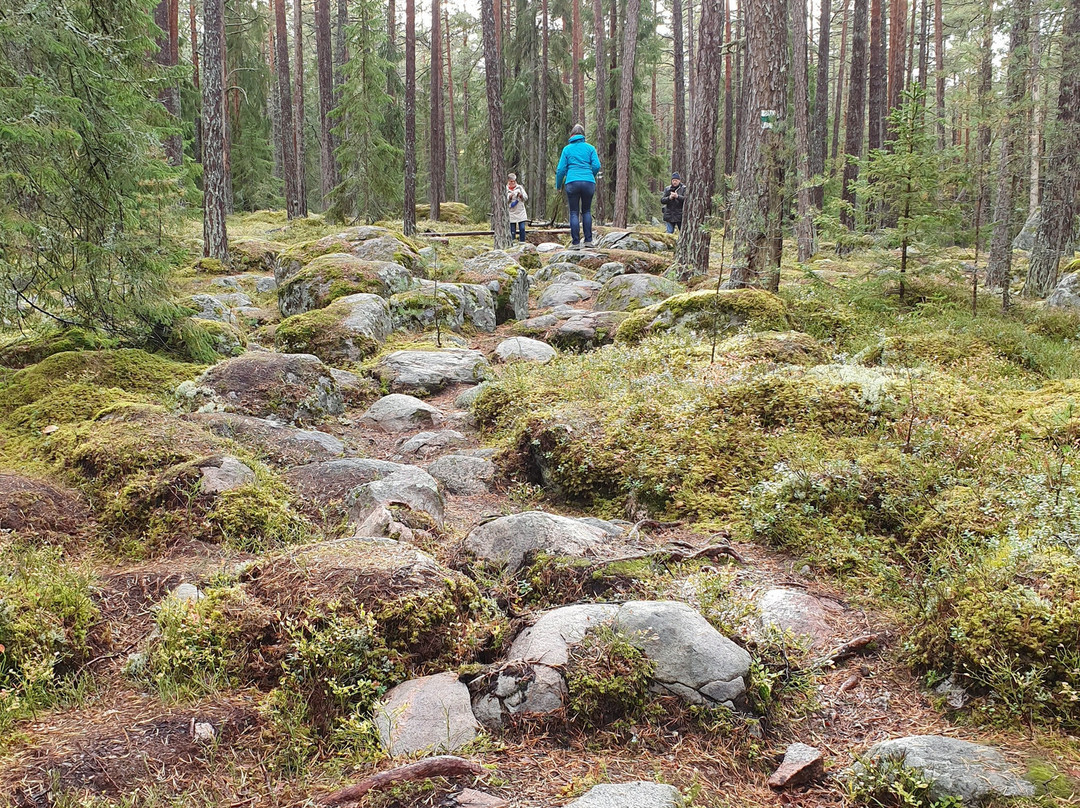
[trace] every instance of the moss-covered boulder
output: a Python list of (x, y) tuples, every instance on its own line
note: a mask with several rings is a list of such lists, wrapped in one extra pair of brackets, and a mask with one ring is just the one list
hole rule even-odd
[[(439, 214), (438, 221), (452, 224), (463, 225), (469, 224), (472, 220), (470, 209), (465, 203), (457, 202), (441, 202), (439, 206)], [(420, 220), (430, 220), (431, 208), (429, 204), (420, 204), (415, 206), (416, 218)]]
[(399, 264), (415, 274), (422, 275), (424, 271), (424, 263), (419, 253), (420, 247), (401, 235), (381, 227), (363, 226), (349, 229), (337, 234), (291, 246), (282, 252), (275, 275), (279, 284), (296, 274), (317, 257), (334, 253), (345, 253), (364, 261)]
[(6, 340), (0, 339), (0, 367), (15, 368), (23, 368), (41, 361), (54, 354), (69, 351), (101, 350), (115, 347), (115, 340), (97, 332), (79, 328), (68, 328), (61, 330), (48, 330), (41, 333), (28, 332)]
[(578, 262), (579, 266), (591, 270), (598, 270), (604, 263), (617, 262), (625, 266), (628, 273), (648, 274), (657, 275), (665, 273), (670, 267), (672, 262), (670, 256), (666, 256), (631, 250), (611, 249), (595, 255), (588, 255)]
[(745, 361), (765, 361), (781, 364), (813, 365), (826, 361), (828, 352), (812, 337), (799, 331), (787, 331), (783, 332), (757, 332), (733, 335), (716, 346), (718, 354)]
[(393, 295), (388, 301), (394, 328), (420, 332), (435, 327), (437, 314), (440, 327), (458, 332), (468, 328), (483, 332), (494, 332), (496, 325), (496, 301), (490, 290), (483, 285), (463, 283), (438, 284), (437, 303), (435, 283), (428, 281), (422, 281), (408, 291)]
[(506, 279), (511, 271), (515, 272), (522, 267), (516, 258), (504, 250), (492, 250), (467, 259), (464, 263), (463, 269), (466, 275), (473, 277), (481, 281)]
[(277, 242), (258, 239), (230, 240), (229, 247), (229, 255), (233, 270), (240, 272), (250, 272), (262, 275), (269, 274), (276, 274), (279, 259), (282, 252), (286, 249), (285, 245)]
[(374, 354), (394, 330), (389, 307), (385, 298), (372, 294), (355, 294), (337, 299), (325, 308), (307, 312), (287, 318), (275, 331), (275, 344), (282, 352), (314, 354), (327, 363), (356, 362)]
[[(338, 298), (356, 294), (373, 294), (383, 296), (390, 294), (390, 286), (384, 277), (390, 272), (381, 263), (362, 260), (345, 253), (331, 253), (313, 260), (299, 272), (288, 279), (278, 288), (278, 305), (283, 316), (287, 317), (324, 307)], [(405, 269), (397, 265), (389, 266), (404, 274)]]
[(646, 274), (622, 274), (609, 279), (598, 292), (594, 307), (598, 311), (630, 311), (656, 304), (685, 290), (681, 285), (668, 279)]
[(620, 325), (616, 336), (620, 341), (634, 342), (649, 334), (658, 333), (674, 329), (683, 329), (710, 335), (714, 329), (724, 332), (744, 326), (762, 330), (785, 330), (789, 325), (784, 303), (779, 297), (759, 289), (732, 289), (728, 290), (703, 290), (674, 296), (660, 303), (635, 311)]
[(308, 354), (285, 354), (269, 352), (250, 352), (242, 356), (222, 362), (208, 369), (200, 378), (199, 384), (210, 388), (234, 411), (258, 417), (273, 417), (290, 422), (312, 422), (329, 415), (338, 415), (344, 411), (343, 399), (331, 371), (318, 357)]
[(322, 431), (301, 429), (250, 416), (221, 412), (197, 412), (184, 417), (214, 434), (234, 441), (247, 449), (265, 462), (286, 467), (311, 464), (340, 457), (345, 453), (345, 444), (339, 439)]

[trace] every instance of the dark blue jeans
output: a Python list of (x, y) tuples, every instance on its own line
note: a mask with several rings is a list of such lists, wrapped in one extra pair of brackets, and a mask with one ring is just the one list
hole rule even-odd
[(565, 184), (564, 189), (568, 200), (569, 212), (569, 219), (573, 245), (577, 246), (580, 242), (580, 227), (583, 226), (584, 232), (584, 239), (587, 243), (592, 241), (592, 223), (591, 206), (595, 190), (595, 183), (588, 181), (574, 181)]
[(522, 221), (517, 223), (510, 222), (510, 226), (511, 238), (512, 240), (516, 238), (521, 242), (525, 242), (526, 222)]

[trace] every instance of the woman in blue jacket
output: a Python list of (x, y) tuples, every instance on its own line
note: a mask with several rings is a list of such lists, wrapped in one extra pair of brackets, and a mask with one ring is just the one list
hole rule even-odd
[(585, 141), (583, 125), (577, 123), (572, 130), (568, 144), (564, 147), (557, 167), (556, 178), (556, 191), (565, 188), (569, 209), (569, 216), (572, 239), (572, 246), (580, 246), (580, 224), (584, 229), (584, 247), (592, 247), (592, 224), (591, 205), (595, 190), (595, 182), (601, 166), (596, 149)]

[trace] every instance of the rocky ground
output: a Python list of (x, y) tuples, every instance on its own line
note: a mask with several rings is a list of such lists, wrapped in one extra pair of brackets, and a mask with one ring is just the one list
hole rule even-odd
[[(754, 540), (718, 512), (706, 519), (677, 491), (661, 509), (640, 495), (577, 496), (572, 479), (602, 480), (599, 459), (571, 453), (551, 432), (588, 442), (587, 408), (551, 415), (524, 446), (489, 416), (494, 402), (535, 367), (574, 367), (575, 384), (593, 384), (572, 356), (672, 334), (693, 335), (694, 377), (709, 379), (708, 339), (719, 330), (727, 374), (763, 360), (790, 376), (828, 363), (834, 348), (792, 327), (785, 303), (763, 292), (693, 291), (664, 276), (672, 255), (661, 235), (609, 234), (590, 252), (543, 244), (504, 253), (456, 243), (435, 253), (383, 229), (364, 227), (280, 243), (262, 239), (235, 242), (244, 272), (203, 263), (184, 276), (202, 331), (221, 358), (208, 368), (119, 351), (54, 354), (0, 379), (3, 421), (0, 523), (12, 576), (0, 637), (8, 637), (0, 794), (12, 805), (315, 805), (339, 788), (440, 752), (482, 765), (481, 771), (400, 784), (362, 796), (364, 805), (648, 807), (672, 806), (896, 804), (902, 791), (917, 805), (1011, 799), (1064, 804), (1075, 800), (1080, 747), (1062, 722), (993, 722), (967, 710), (968, 683), (929, 682), (904, 652), (910, 629), (903, 610), (793, 550)], [(826, 261), (815, 270), (823, 284), (839, 283), (856, 271)], [(615, 454), (614, 470), (630, 476), (635, 459)], [(906, 776), (879, 766), (906, 759)]]

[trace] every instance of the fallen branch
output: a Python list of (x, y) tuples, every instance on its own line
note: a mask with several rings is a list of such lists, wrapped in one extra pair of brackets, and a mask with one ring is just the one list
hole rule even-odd
[(811, 664), (811, 668), (821, 668), (828, 667), (857, 655), (867, 653), (871, 646), (877, 644), (882, 638), (880, 634), (867, 634), (851, 640), (832, 650), (828, 655), (815, 659)]
[(343, 788), (322, 798), (319, 804), (325, 806), (335, 806), (359, 801), (361, 797), (370, 791), (388, 787), (400, 782), (421, 780), (436, 777), (448, 777), (482, 774), (484, 770), (479, 764), (456, 756), (442, 755), (421, 760), (370, 776), (354, 785)]

